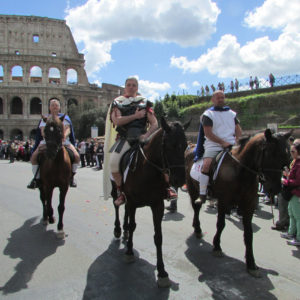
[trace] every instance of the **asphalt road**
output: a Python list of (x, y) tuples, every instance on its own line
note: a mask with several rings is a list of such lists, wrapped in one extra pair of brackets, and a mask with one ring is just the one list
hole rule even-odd
[[(156, 288), (156, 254), (153, 238), (152, 212), (148, 207), (137, 210), (137, 227), (134, 235), (135, 263), (127, 264), (123, 259), (125, 245), (122, 240), (113, 239), (114, 208), (111, 201), (104, 201), (101, 195), (101, 181), (102, 171), (95, 171), (90, 168), (79, 169), (77, 174), (78, 188), (69, 190), (66, 199), (66, 208), (64, 218), (65, 240), (56, 239), (56, 224), (45, 226), (40, 223), (42, 210), (38, 191), (25, 189), (32, 175), (30, 163), (20, 162), (10, 164), (6, 161), (0, 160), (0, 171), (0, 299), (57, 300), (66, 299), (123, 299), (127, 300), (144, 299), (252, 299), (294, 299), (300, 299), (300, 248), (287, 245), (277, 232), (270, 229), (272, 218), (271, 208), (262, 203), (253, 220), (254, 238), (254, 252), (257, 264), (260, 268), (262, 277), (258, 279), (250, 276), (246, 271), (244, 260), (243, 230), (241, 221), (233, 215), (226, 223), (221, 245), (226, 256), (222, 258), (216, 258), (211, 255), (212, 241), (216, 226), (216, 211), (204, 208), (201, 212), (201, 224), (205, 235), (203, 239), (198, 239), (193, 235), (192, 222), (193, 213), (186, 193), (179, 191), (178, 212), (174, 214), (166, 213), (163, 222), (163, 246), (164, 262), (172, 284), (170, 288), (164, 289)], [(58, 192), (53, 195), (53, 207), (57, 218)], [(275, 209), (275, 220), (279, 212)]]

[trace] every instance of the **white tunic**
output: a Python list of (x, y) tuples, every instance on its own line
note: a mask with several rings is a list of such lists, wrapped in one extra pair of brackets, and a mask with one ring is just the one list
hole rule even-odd
[[(204, 115), (211, 119), (213, 123), (212, 130), (213, 134), (214, 134), (223, 140), (233, 145), (235, 144), (235, 125), (236, 127), (235, 120), (236, 114), (235, 112), (231, 110), (225, 111), (221, 111), (205, 110)], [(205, 149), (209, 149), (218, 151), (223, 149), (221, 145), (217, 143), (213, 142), (213, 141), (206, 137), (204, 145)]]

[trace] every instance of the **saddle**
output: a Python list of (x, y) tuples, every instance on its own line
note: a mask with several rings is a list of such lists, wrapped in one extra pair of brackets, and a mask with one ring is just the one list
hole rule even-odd
[[(37, 159), (39, 166), (42, 162), (44, 157), (44, 154), (46, 150), (46, 148), (41, 150), (40, 150), (38, 154)], [(71, 161), (71, 164), (73, 164), (75, 160), (75, 156), (72, 150), (69, 148), (65, 146), (64, 146), (67, 151)]]
[(127, 151), (124, 153), (120, 161), (120, 167), (119, 169), (124, 181), (125, 182), (127, 174), (129, 169), (133, 171), (135, 170), (139, 153), (139, 145), (141, 145), (137, 143)]

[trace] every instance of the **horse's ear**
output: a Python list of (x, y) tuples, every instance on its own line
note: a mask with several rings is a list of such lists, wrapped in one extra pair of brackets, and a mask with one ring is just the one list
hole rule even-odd
[(171, 129), (169, 125), (167, 123), (164, 117), (162, 115), (161, 120), (161, 125), (162, 127), (167, 133), (171, 131)]
[(46, 116), (42, 115), (41, 116), (41, 117), (46, 124), (48, 118)]
[(192, 119), (191, 117), (189, 121), (188, 121), (184, 124), (183, 125), (184, 131), (186, 131), (186, 129), (190, 126)]
[(65, 118), (66, 114), (64, 114), (58, 119), (62, 120), (60, 121), (63, 122)]
[(272, 133), (271, 128), (270, 130), (269, 128), (265, 130), (264, 134), (267, 141), (270, 141), (272, 138)]

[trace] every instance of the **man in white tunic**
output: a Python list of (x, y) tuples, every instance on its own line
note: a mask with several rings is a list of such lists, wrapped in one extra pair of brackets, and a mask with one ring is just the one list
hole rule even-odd
[(241, 128), (235, 112), (231, 110), (228, 106), (225, 106), (225, 96), (223, 91), (218, 90), (213, 93), (211, 100), (213, 103), (213, 107), (209, 108), (203, 113), (201, 122), (203, 127), (205, 139), (204, 144), (203, 164), (200, 176), (200, 199), (196, 200), (195, 203), (203, 203), (206, 201), (207, 187), (209, 180), (209, 176), (206, 175), (209, 171), (212, 160), (218, 153), (226, 148), (233, 146), (242, 134)]

